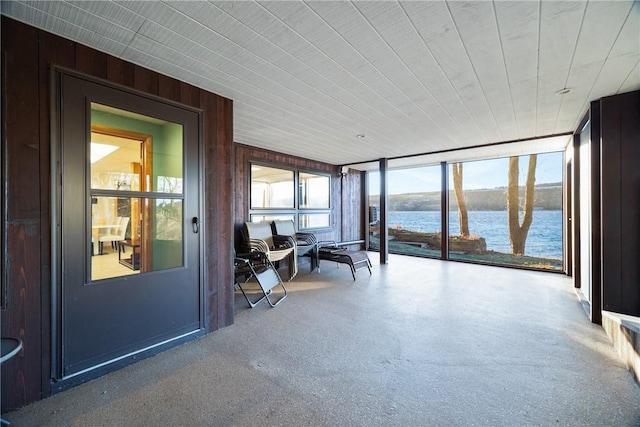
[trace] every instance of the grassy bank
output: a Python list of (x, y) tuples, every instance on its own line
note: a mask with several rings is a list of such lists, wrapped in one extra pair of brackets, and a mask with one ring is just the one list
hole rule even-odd
[[(563, 267), (563, 263), (561, 259), (544, 258), (528, 256), (518, 256), (510, 254), (492, 251), (487, 251), (486, 253), (480, 254), (467, 254), (450, 252), (449, 259), (456, 260), (476, 262), (485, 264), (531, 268), (555, 271), (562, 271)], [(389, 253), (391, 253), (436, 258), (440, 258), (440, 250), (427, 249), (399, 242), (389, 241)], [(370, 237), (370, 247), (374, 250), (379, 250), (379, 239), (376, 237)]]

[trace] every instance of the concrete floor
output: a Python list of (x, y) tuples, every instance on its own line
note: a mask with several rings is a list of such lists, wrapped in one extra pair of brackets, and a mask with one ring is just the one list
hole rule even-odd
[(249, 310), (241, 295), (236, 295), (236, 324), (126, 368), (5, 415), (13, 426), (156, 426), (160, 425), (211, 426), (303, 425), (406, 426), (640, 426), (640, 390), (619, 359), (601, 327), (590, 324), (573, 291), (571, 280), (558, 274), (532, 272), (390, 255), (389, 265), (377, 265), (377, 254), (371, 254), (374, 275), (359, 269), (355, 283), (348, 269), (323, 260), (321, 274), (309, 274), (304, 266), (298, 278), (288, 284), (290, 296), (275, 309), (264, 304)]

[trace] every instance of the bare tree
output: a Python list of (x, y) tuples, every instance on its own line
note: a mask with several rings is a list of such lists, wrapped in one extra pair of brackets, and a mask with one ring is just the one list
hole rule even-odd
[(452, 165), (454, 187), (454, 191), (458, 207), (459, 220), (460, 226), (460, 234), (463, 236), (469, 236), (468, 216), (465, 198), (462, 186), (463, 178), (463, 163), (456, 163)]
[(524, 208), (524, 217), (521, 225), (519, 218), (520, 209), (519, 190), (519, 157), (511, 157), (509, 161), (507, 203), (507, 207), (509, 234), (511, 250), (513, 255), (524, 255), (527, 235), (533, 218), (535, 175), (537, 160), (537, 155), (530, 155), (529, 160), (527, 177), (525, 187)]

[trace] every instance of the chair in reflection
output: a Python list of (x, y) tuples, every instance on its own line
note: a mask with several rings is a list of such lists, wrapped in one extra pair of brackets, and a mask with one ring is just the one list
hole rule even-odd
[(264, 252), (270, 261), (276, 263), (287, 258), (288, 264), (289, 281), (294, 278), (297, 273), (296, 253), (295, 242), (291, 236), (274, 235), (269, 221), (261, 221), (259, 222), (245, 222), (242, 229), (242, 233), (245, 247), (245, 252), (251, 252), (255, 251)]
[(111, 242), (113, 248), (115, 248), (118, 242), (125, 240), (126, 232), (130, 219), (129, 217), (120, 217), (119, 220), (118, 226), (109, 233), (99, 236), (99, 250), (102, 255), (104, 248), (104, 242)]
[(295, 230), (294, 222), (291, 220), (274, 220), (272, 223), (274, 233), (278, 235), (291, 236), (295, 243), (296, 247), (296, 253), (297, 257), (305, 256), (310, 258), (310, 272), (317, 268), (319, 269), (319, 264), (318, 241), (315, 235), (311, 233), (299, 232)]

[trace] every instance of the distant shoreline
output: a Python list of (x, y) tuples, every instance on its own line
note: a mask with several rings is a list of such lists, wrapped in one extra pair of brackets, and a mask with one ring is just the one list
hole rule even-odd
[[(441, 211), (440, 191), (429, 192), (394, 194), (388, 196), (388, 210), (393, 211)], [(464, 190), (468, 211), (506, 211), (506, 197), (507, 187), (500, 187), (492, 189)], [(563, 210), (562, 183), (541, 184), (535, 187), (534, 195), (535, 201), (534, 208), (541, 210)], [(457, 210), (458, 208), (454, 193), (451, 189), (449, 196), (450, 210)], [(379, 195), (372, 195), (369, 203), (374, 206), (379, 206)], [(524, 187), (520, 188), (520, 197), (524, 198)]]

